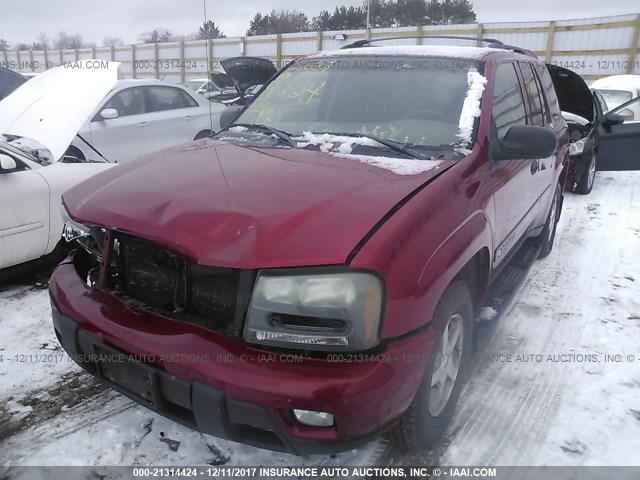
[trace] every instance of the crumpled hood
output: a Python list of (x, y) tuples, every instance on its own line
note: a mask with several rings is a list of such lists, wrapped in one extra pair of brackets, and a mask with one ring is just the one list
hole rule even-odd
[(0, 102), (0, 134), (24, 137), (34, 140), (50, 151), (54, 159), (60, 159), (84, 123), (116, 83), (119, 63), (101, 60), (85, 60), (74, 62), (45, 71), (22, 85)]
[(417, 188), (455, 163), (451, 161), (430, 162), (428, 171), (412, 175), (399, 175), (388, 170), (363, 163), (357, 159), (322, 152), (296, 149), (243, 147), (214, 140), (204, 140), (192, 144), (175, 147), (111, 169), (93, 177), (65, 193), (63, 198), (71, 217), (76, 221), (111, 228), (147, 239), (204, 264), (232, 268), (259, 268), (335, 264), (342, 264), (362, 239), (399, 202)]

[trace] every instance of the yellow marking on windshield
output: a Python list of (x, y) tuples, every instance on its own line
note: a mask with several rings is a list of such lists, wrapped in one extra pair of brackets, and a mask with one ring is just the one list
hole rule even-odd
[(326, 82), (327, 81), (323, 81), (315, 90), (310, 87), (305, 91), (309, 93), (310, 94), (305, 103), (308, 104), (310, 103), (314, 96), (319, 95), (320, 90), (325, 86)]

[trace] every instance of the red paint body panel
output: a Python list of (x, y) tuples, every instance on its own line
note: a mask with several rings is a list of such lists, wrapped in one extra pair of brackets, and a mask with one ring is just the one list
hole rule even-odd
[[(426, 362), (433, 346), (434, 334), (429, 330), (390, 345), (385, 353), (383, 362), (336, 362), (312, 359), (292, 362), (281, 361), (276, 353), (274, 362), (264, 360), (265, 352), (252, 348), (241, 342), (194, 325), (165, 318), (159, 315), (135, 308), (112, 296), (97, 290), (86, 288), (70, 262), (59, 266), (49, 283), (53, 306), (61, 313), (75, 320), (82, 330), (134, 355), (177, 360), (156, 363), (162, 370), (186, 380), (196, 380), (223, 390), (228, 397), (261, 405), (277, 418), (289, 436), (307, 439), (346, 441), (373, 432), (389, 423), (408, 407), (422, 378)], [(292, 408), (327, 411), (335, 415), (338, 429), (321, 429), (307, 428), (286, 421), (284, 413)], [(207, 355), (210, 361), (201, 361)], [(185, 361), (190, 357), (198, 360)]]
[(73, 188), (63, 196), (72, 219), (128, 232), (155, 242), (204, 264), (245, 269), (310, 265), (342, 264), (357, 244), (380, 219), (409, 193), (440, 172), (451, 162), (443, 162), (425, 174), (404, 176), (354, 160), (333, 156), (329, 153), (278, 148), (249, 148), (205, 139), (194, 144), (166, 150), (132, 163), (115, 167)]

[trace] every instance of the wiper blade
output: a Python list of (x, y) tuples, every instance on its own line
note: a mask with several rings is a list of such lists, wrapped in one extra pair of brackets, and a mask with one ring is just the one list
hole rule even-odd
[(297, 143), (291, 139), (291, 135), (287, 132), (280, 130), (274, 128), (263, 124), (247, 123), (234, 123), (229, 126), (229, 128), (237, 126), (242, 127), (259, 130), (270, 133), (274, 135), (279, 139), (284, 142), (293, 147), (297, 147)]
[(408, 146), (407, 144), (360, 133), (347, 133), (325, 132), (313, 132), (316, 134), (326, 134), (338, 136), (357, 137), (367, 138), (381, 144), (382, 145), (395, 152), (401, 153), (412, 158), (423, 160), (430, 159)]

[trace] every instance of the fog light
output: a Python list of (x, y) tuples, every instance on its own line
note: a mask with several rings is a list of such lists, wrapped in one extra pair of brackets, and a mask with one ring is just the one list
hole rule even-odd
[(293, 411), (294, 415), (299, 422), (306, 425), (318, 427), (328, 427), (333, 426), (334, 422), (334, 416), (331, 414), (325, 412), (294, 409)]

